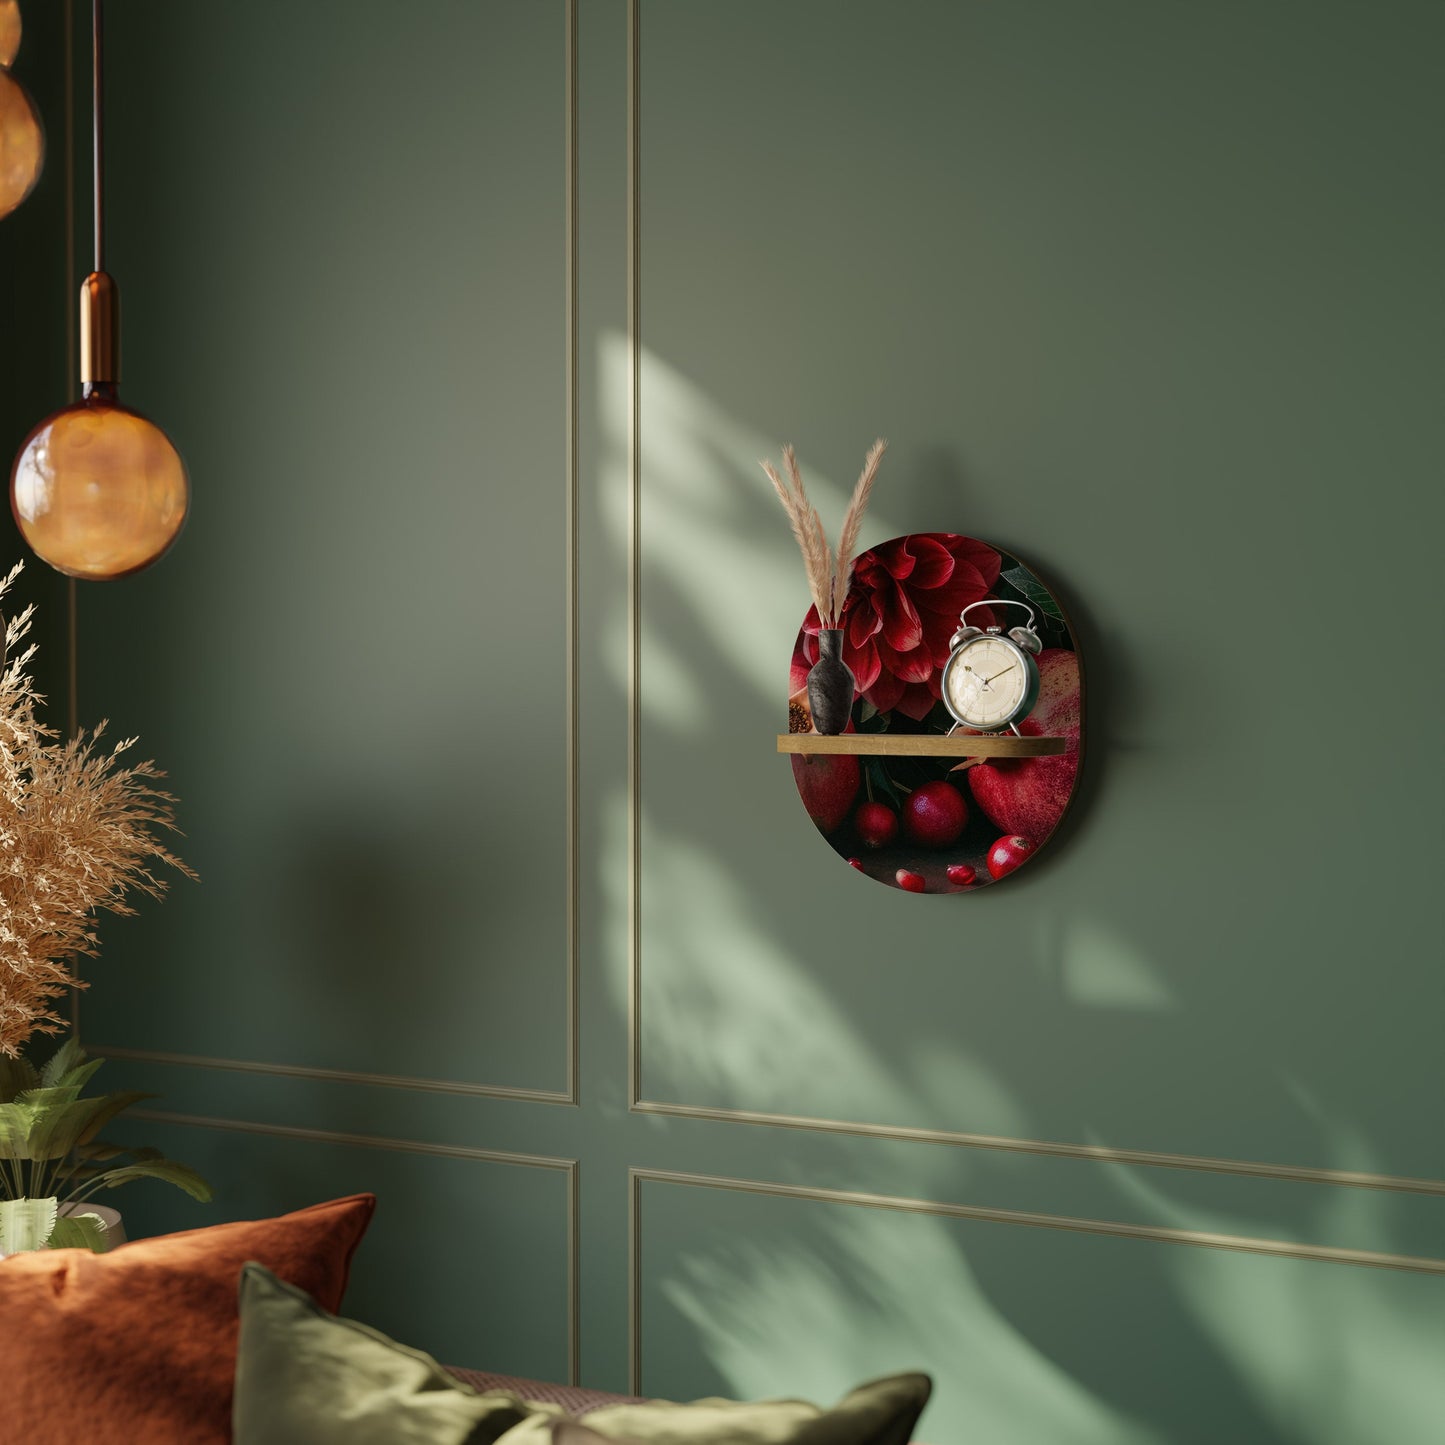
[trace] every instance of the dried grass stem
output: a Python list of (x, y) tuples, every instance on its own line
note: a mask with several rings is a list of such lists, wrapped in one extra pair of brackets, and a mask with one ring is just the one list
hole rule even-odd
[(845, 605), (862, 524), (887, 441), (879, 438), (870, 449), (846, 511), (836, 550), (830, 549), (818, 510), (808, 498), (793, 446), (784, 446), (782, 453), (787, 479), (783, 478), (769, 460), (760, 463), (787, 513), (792, 531), (800, 549), (811, 598), (824, 628), (838, 627)]

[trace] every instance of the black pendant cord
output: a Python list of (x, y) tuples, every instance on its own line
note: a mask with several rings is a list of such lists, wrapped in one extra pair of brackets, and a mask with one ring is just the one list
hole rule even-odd
[(102, 0), (92, 0), (92, 50), (93, 164), (94, 272), (104, 272), (104, 227), (103, 182), (104, 157), (103, 140), (103, 19)]

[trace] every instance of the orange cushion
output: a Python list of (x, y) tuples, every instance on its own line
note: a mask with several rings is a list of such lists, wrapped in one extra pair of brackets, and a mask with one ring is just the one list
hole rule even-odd
[(18, 1254), (0, 1261), (0, 1435), (31, 1445), (208, 1445), (228, 1441), (238, 1334), (237, 1284), (243, 1263), (257, 1260), (335, 1313), (341, 1303), (353, 1253), (371, 1218), (376, 1199), (368, 1193), (337, 1200), (272, 1219), (231, 1223), (129, 1243), (103, 1256), (75, 1249)]

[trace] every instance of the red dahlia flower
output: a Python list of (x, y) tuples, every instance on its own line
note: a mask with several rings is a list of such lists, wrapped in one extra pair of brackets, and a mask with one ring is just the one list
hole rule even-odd
[[(858, 556), (840, 623), (844, 636), (844, 659), (855, 675), (858, 692), (880, 712), (899, 711), (921, 722), (941, 696), (941, 674), (962, 607), (987, 598), (1000, 573), (1000, 554), (991, 547), (959, 534), (928, 533), (899, 536)], [(816, 608), (809, 608), (792, 659), (790, 692), (795, 693), (806, 684), (807, 673), (818, 658), (819, 617)], [(989, 620), (975, 613), (969, 621), (986, 626)]]

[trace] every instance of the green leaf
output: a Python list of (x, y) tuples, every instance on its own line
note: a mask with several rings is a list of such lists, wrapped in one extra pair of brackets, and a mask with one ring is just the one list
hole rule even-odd
[(86, 1085), (104, 1063), (105, 1059), (94, 1059), (83, 1063), (67, 1072), (55, 1081), (61, 1086), (76, 1086), (82, 1088)]
[(87, 1194), (97, 1187), (112, 1188), (135, 1179), (154, 1178), (177, 1186), (201, 1202), (209, 1202), (213, 1196), (211, 1188), (199, 1174), (188, 1166), (162, 1158), (148, 1160), (102, 1172), (87, 1187)]
[(59, 1203), (55, 1197), (41, 1199), (27, 1198), (0, 1201), (0, 1255), (32, 1251), (43, 1247), (55, 1228)]
[(91, 1143), (106, 1125), (123, 1111), (144, 1100), (157, 1097), (154, 1093), (139, 1091), (122, 1091), (100, 1097), (103, 1107), (77, 1141), (78, 1145)]
[(138, 1101), (153, 1096), (142, 1093), (129, 1091), (87, 1099), (81, 1099), (37, 1110), (27, 1140), (28, 1157), (35, 1159), (52, 1159), (66, 1156), (79, 1144), (87, 1143), (115, 1116)]
[(111, 1161), (120, 1157), (133, 1154), (139, 1157), (161, 1157), (159, 1150), (133, 1149), (97, 1140), (91, 1143), (76, 1146), (73, 1154), (78, 1161), (97, 1164)]
[(53, 1086), (35, 1088), (23, 1092), (16, 1096), (15, 1102), (33, 1108), (38, 1112), (50, 1108), (74, 1102), (81, 1096), (81, 1086)]
[(20, 1092), (37, 1087), (40, 1083), (40, 1079), (34, 1067), (27, 1059), (17, 1056), (0, 1055), (0, 1102), (11, 1102)]
[(56, 1049), (41, 1070), (41, 1084), (47, 1087), (55, 1087), (65, 1082), (65, 1076), (85, 1063), (86, 1057), (76, 1036), (72, 1034)]
[(34, 1110), (19, 1102), (0, 1103), (0, 1157), (15, 1160), (30, 1158), (28, 1140), (35, 1117)]
[(1064, 619), (1057, 603), (1052, 596), (1025, 567), (1015, 567), (1001, 572), (1002, 578), (1015, 588), (1031, 604), (1048, 617), (1062, 623)]
[(58, 1216), (45, 1247), (50, 1249), (69, 1248), (84, 1248), (96, 1253), (105, 1252), (107, 1243), (107, 1230), (105, 1222), (99, 1215), (87, 1212)]

